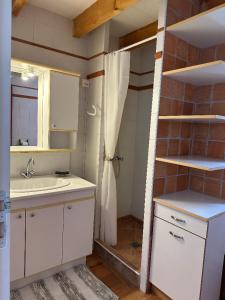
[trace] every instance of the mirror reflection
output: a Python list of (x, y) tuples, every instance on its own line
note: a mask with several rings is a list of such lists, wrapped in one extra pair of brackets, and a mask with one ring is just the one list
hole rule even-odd
[(37, 146), (38, 128), (38, 76), (34, 73), (32, 69), (30, 70), (27, 69), (22, 72), (11, 72), (11, 146)]

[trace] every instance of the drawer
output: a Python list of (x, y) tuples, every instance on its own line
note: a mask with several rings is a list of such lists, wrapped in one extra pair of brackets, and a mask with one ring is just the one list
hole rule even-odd
[(207, 233), (208, 223), (188, 215), (157, 203), (155, 205), (155, 216), (182, 228), (195, 234), (201, 237), (205, 238), (207, 237)]
[(202, 274), (204, 257), (205, 239), (201, 238), (178, 227), (155, 217), (154, 220), (154, 226), (152, 246), (152, 250), (150, 274), (150, 282), (174, 300), (199, 300), (200, 295)]

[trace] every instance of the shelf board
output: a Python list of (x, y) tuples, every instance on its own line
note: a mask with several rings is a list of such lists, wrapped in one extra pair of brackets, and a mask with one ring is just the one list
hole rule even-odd
[(181, 121), (190, 122), (196, 122), (200, 123), (204, 122), (221, 123), (225, 122), (225, 116), (219, 115), (175, 115), (171, 116), (159, 116), (159, 120), (175, 121), (177, 122)]
[(225, 42), (225, 4), (221, 5), (187, 19), (167, 27), (167, 31), (184, 40), (188, 43), (193, 45), (199, 48), (206, 48), (223, 43)]
[(73, 129), (49, 129), (50, 132), (77, 132), (77, 130)]
[(200, 86), (216, 84), (218, 83), (225, 82), (225, 62), (221, 60), (220, 60), (212, 62), (184, 68), (164, 72), (163, 75), (176, 80), (195, 85)]
[(195, 192), (190, 190), (186, 190), (184, 191), (167, 194), (156, 197), (153, 200), (158, 203), (165, 206), (187, 214), (193, 217), (195, 217), (203, 221), (207, 221), (220, 215), (225, 213), (225, 201), (221, 199), (204, 194)]
[(215, 159), (206, 157), (194, 156), (169, 156), (165, 157), (156, 157), (156, 160), (162, 162), (178, 165), (184, 166), (186, 167), (193, 168), (206, 171), (210, 171), (221, 170), (225, 169), (225, 160)]

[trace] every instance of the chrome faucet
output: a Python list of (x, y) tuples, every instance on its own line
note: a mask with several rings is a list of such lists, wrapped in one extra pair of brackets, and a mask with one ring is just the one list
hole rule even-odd
[(32, 177), (35, 173), (35, 172), (34, 168), (35, 162), (34, 158), (30, 158), (28, 161), (26, 168), (26, 171), (21, 173), (22, 176), (28, 179)]

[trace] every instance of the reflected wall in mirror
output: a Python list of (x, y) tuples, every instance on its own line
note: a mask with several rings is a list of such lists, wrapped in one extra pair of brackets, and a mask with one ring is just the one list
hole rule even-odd
[(30, 70), (29, 73), (24, 73), (12, 72), (11, 75), (11, 146), (37, 146), (38, 140), (38, 77), (33, 70)]

